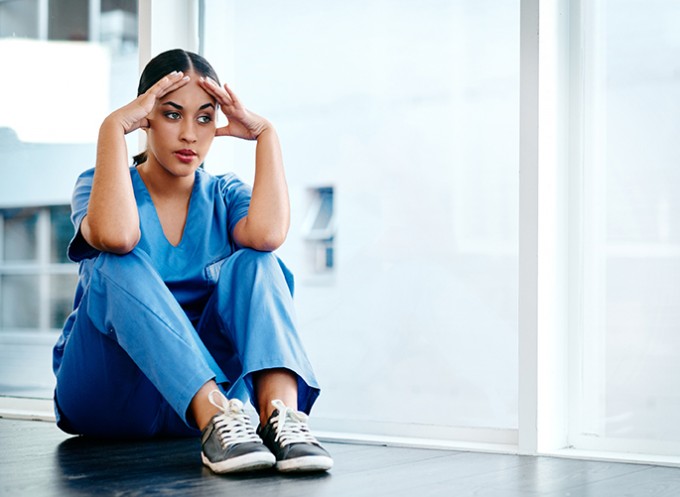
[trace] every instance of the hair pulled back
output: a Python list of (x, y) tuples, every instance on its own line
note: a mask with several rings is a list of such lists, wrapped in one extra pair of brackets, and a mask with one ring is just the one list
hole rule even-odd
[[(219, 84), (219, 79), (214, 69), (206, 59), (198, 54), (180, 49), (173, 49), (159, 54), (150, 60), (145, 67), (140, 77), (137, 93), (138, 96), (148, 91), (151, 87), (165, 76), (174, 71), (181, 71), (185, 73), (192, 71), (202, 76), (211, 78)], [(145, 151), (133, 157), (134, 164), (141, 164), (147, 160), (147, 152)]]

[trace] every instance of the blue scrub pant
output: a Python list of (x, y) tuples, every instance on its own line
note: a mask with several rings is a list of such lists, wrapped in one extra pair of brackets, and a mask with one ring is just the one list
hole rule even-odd
[(89, 287), (85, 289), (77, 311), (71, 316), (73, 326), (64, 348), (63, 358), (56, 372), (55, 406), (58, 424), (65, 432), (99, 436), (128, 437), (199, 434), (187, 409), (194, 395), (208, 380), (215, 379), (230, 398), (250, 398), (257, 409), (251, 373), (272, 368), (285, 368), (298, 374), (298, 408), (308, 413), (319, 393), (318, 385), (295, 328), (292, 298), (292, 275), (274, 254), (245, 249), (238, 250), (222, 264), (217, 282), (198, 322), (193, 324), (154, 268), (147, 254), (136, 249), (124, 256), (101, 253), (93, 264)]

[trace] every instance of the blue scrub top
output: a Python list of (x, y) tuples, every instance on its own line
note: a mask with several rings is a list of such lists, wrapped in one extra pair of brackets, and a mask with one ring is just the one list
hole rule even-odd
[[(137, 169), (133, 166), (130, 171), (135, 197), (139, 212), (141, 235), (137, 248), (149, 255), (155, 268), (191, 321), (196, 324), (218, 278), (221, 265), (237, 248), (232, 236), (234, 227), (248, 212), (252, 189), (232, 173), (215, 177), (201, 168), (195, 172), (195, 180), (182, 239), (177, 246), (173, 246), (164, 235), (160, 221), (150, 195)], [(72, 203), (72, 220), (76, 233), (68, 248), (68, 255), (71, 260), (81, 263), (80, 276), (73, 309), (77, 309), (83, 291), (89, 283), (89, 267), (99, 252), (85, 241), (80, 232), (80, 224), (86, 214), (94, 175), (94, 168), (81, 174), (76, 183)]]

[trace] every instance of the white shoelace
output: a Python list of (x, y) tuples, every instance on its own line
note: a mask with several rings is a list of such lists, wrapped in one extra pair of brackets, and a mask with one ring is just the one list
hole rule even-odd
[(306, 414), (285, 406), (281, 400), (275, 400), (271, 402), (278, 411), (278, 415), (271, 421), (276, 429), (276, 433), (275, 440), (283, 447), (295, 443), (311, 443), (318, 444), (317, 440), (310, 434), (307, 422), (308, 418)]
[(225, 449), (231, 446), (243, 443), (252, 442), (261, 443), (261, 439), (256, 433), (247, 415), (244, 411), (242, 402), (237, 399), (228, 400), (219, 390), (214, 390), (209, 393), (209, 401), (222, 412), (217, 417), (215, 425), (222, 447)]

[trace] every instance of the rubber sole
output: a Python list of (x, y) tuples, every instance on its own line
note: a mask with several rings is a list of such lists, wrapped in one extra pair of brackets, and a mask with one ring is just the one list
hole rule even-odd
[(281, 472), (316, 472), (327, 471), (331, 469), (333, 465), (333, 461), (330, 457), (322, 456), (308, 456), (287, 460), (276, 462), (276, 469)]
[(254, 471), (268, 469), (274, 466), (276, 462), (273, 454), (264, 452), (255, 452), (217, 462), (212, 462), (201, 452), (201, 457), (203, 464), (209, 468), (214, 472), (219, 474), (230, 473)]

